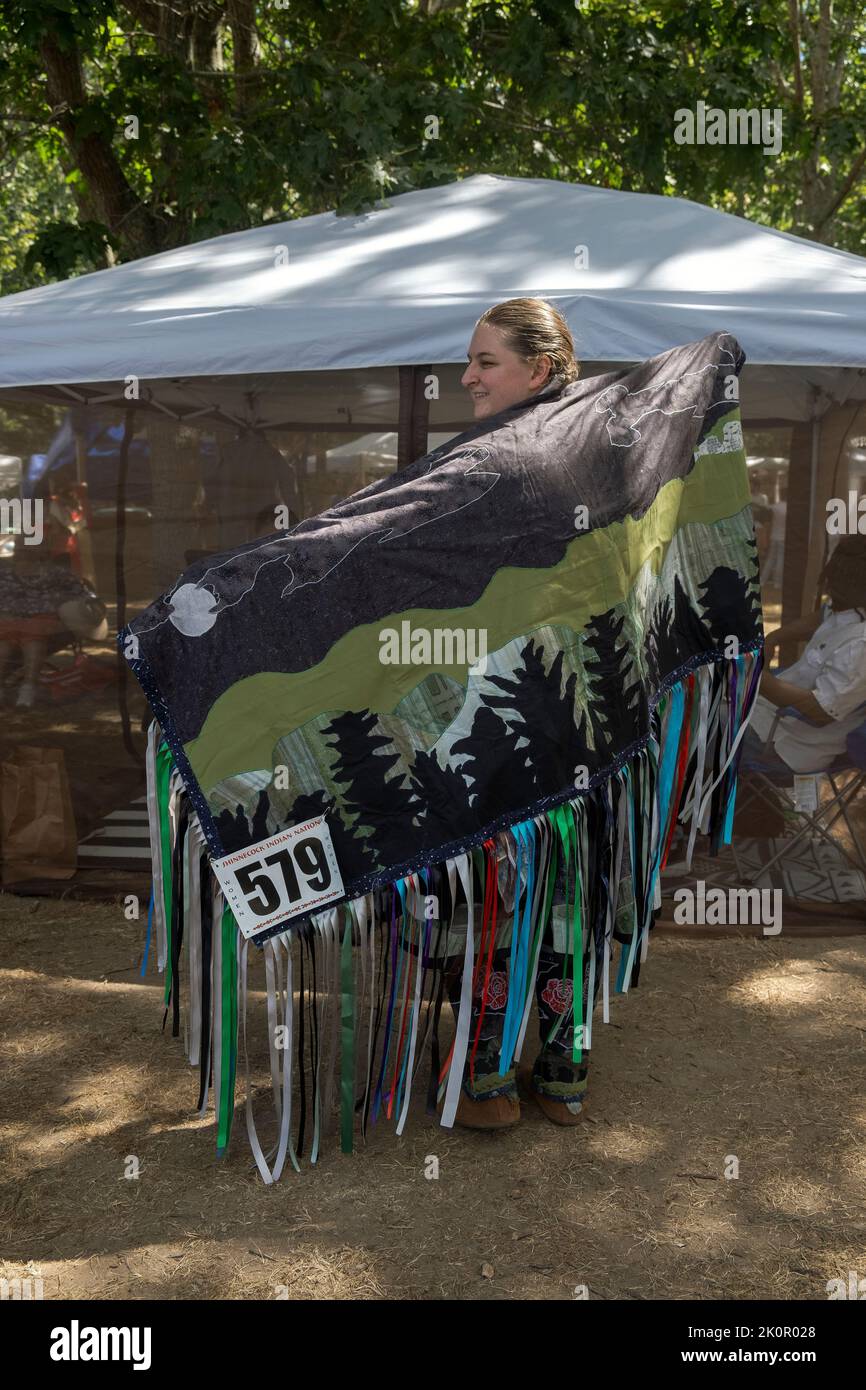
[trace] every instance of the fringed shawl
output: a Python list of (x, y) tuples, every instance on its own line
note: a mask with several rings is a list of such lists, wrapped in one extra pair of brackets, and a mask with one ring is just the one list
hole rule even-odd
[[(428, 1051), (427, 1110), (452, 1124), (471, 1039), (471, 988), (483, 954), (509, 944), (511, 982), (500, 1069), (504, 1073), (523, 1047), (542, 939), (557, 927), (575, 1003), (573, 1057), (592, 1045), (592, 1000), (635, 985), (660, 897), (659, 882), (677, 819), (688, 833), (689, 862), (697, 833), (709, 834), (711, 853), (731, 840), (739, 743), (756, 691), (763, 656), (760, 590), (738, 399), (742, 350), (730, 335), (713, 335), (619, 373), (548, 388), (293, 529), (199, 562), (118, 637), (155, 713), (147, 757), (154, 877), (153, 918), (178, 1032), (178, 975), (189, 977), (189, 1056), (200, 1068), (200, 1109), (214, 1086), (220, 1151), (231, 1133), (239, 1036), (244, 1043), (248, 943), (208, 866), (299, 825), (326, 824), (344, 891), (321, 912), (278, 912), (252, 938), (265, 954), (276, 1128), (272, 1153), (264, 1154), (247, 1100), (248, 1129), (259, 1169), (268, 1182), (308, 1150), (315, 1160), (338, 1084), (343, 1149), (381, 1115), (404, 1127), (413, 1081)], [(465, 962), (456, 1034), (448, 1050), (440, 1040), (444, 961)]]

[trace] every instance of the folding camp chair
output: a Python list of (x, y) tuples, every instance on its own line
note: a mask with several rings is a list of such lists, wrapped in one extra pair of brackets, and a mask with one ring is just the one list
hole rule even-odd
[[(769, 759), (776, 728), (780, 718), (794, 716), (809, 724), (813, 723), (793, 707), (779, 708), (761, 752), (755, 757), (744, 750), (738, 772), (750, 774), (749, 782), (739, 789), (747, 794), (742, 806), (748, 806), (755, 797), (777, 809), (779, 796), (792, 817), (801, 822), (793, 837), (783, 839), (780, 849), (751, 875), (738, 854), (735, 835), (731, 846), (740, 879), (749, 886), (779, 862), (783, 862), (806, 836), (814, 843), (819, 837), (828, 843), (858, 870), (866, 876), (866, 850), (856, 825), (849, 813), (853, 803), (866, 789), (866, 701), (856, 711), (863, 714), (864, 722), (848, 735), (845, 753), (839, 755), (829, 768), (816, 769), (815, 774), (803, 773), (796, 776), (826, 775), (833, 796), (823, 801), (818, 796), (816, 810), (803, 809), (795, 797), (794, 772), (778, 768)], [(831, 831), (841, 817), (845, 821), (856, 855), (856, 859)]]

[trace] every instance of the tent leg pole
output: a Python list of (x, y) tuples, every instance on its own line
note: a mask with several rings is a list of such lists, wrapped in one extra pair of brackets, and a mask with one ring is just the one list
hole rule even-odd
[[(124, 431), (119, 453), (116, 513), (115, 577), (116, 585), (116, 610), (118, 632), (126, 625), (125, 543), (126, 521), (126, 488), (130, 447), (134, 430), (135, 406), (126, 410), (124, 417)], [(119, 646), (117, 650), (118, 672), (118, 707), (121, 723), (124, 746), (134, 761), (139, 764), (144, 761), (133, 743), (127, 696), (127, 684), (128, 670), (126, 661)]]
[(429, 401), (425, 393), (425, 379), (431, 372), (431, 367), (415, 365), (399, 367), (398, 460), (398, 471), (427, 453), (427, 437), (429, 418)]
[[(809, 539), (811, 526), (810, 499), (814, 485), (813, 478), (813, 430), (810, 422), (795, 424), (793, 428), (788, 479), (785, 542), (783, 569), (781, 625), (785, 626), (802, 616), (804, 579), (809, 559)], [(779, 656), (781, 667), (791, 664), (797, 657), (797, 643), (790, 640), (782, 644)]]

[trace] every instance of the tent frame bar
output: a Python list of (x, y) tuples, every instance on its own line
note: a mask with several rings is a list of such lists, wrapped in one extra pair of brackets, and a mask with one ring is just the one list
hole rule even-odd
[[(426, 453), (426, 432), (431, 426), (429, 419), (429, 403), (424, 392), (424, 377), (432, 371), (430, 365), (399, 367), (400, 395), (397, 405), (397, 421), (309, 421), (290, 418), (269, 422), (247, 420), (229, 413), (219, 406), (210, 407), (198, 405), (187, 411), (174, 410), (158, 401), (149, 392), (133, 402), (139, 411), (155, 410), (183, 424), (206, 420), (247, 430), (342, 433), (356, 435), (372, 431), (392, 431), (404, 436), (407, 457), (397, 463), (401, 468), (405, 463)], [(115, 405), (124, 411), (131, 405), (130, 400), (120, 390), (86, 392), (57, 382), (41, 386), (9, 388), (19, 401), (32, 390), (34, 400), (46, 404), (64, 405), (66, 401), (53, 399), (50, 393), (62, 394), (85, 406)], [(812, 420), (811, 414), (806, 421), (797, 421), (776, 417), (743, 417), (744, 427), (757, 429), (790, 428)], [(436, 431), (459, 433), (471, 428), (473, 421), (464, 418), (456, 421), (433, 421), (432, 426)], [(5, 393), (0, 387), (0, 407)]]
[[(270, 422), (254, 423), (228, 413), (220, 407), (191, 409), (185, 412), (176, 411), (154, 400), (140, 398), (134, 402), (115, 392), (86, 394), (74, 392), (71, 388), (53, 384), (42, 388), (34, 388), (34, 400), (41, 404), (64, 406), (65, 401), (53, 399), (46, 393), (50, 391), (65, 392), (80, 405), (94, 408), (103, 405), (115, 405), (124, 411), (132, 404), (141, 412), (158, 411), (183, 424), (202, 419), (226, 423), (238, 428), (266, 431), (289, 430), (297, 432), (324, 432), (357, 435), (374, 431), (398, 432), (396, 423), (373, 420), (351, 423), (343, 420), (333, 421), (301, 421), (291, 418)], [(452, 429), (457, 432), (469, 427), (465, 420), (454, 423), (447, 422), (436, 427), (442, 431)], [(21, 393), (16, 391), (16, 400), (21, 401)], [(3, 393), (0, 389), (0, 405), (3, 405)]]

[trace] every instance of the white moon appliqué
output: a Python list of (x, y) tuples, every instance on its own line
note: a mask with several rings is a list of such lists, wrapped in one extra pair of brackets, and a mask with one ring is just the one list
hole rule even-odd
[(190, 583), (182, 584), (170, 597), (171, 609), (169, 617), (173, 625), (186, 636), (195, 637), (202, 635), (214, 626), (217, 617), (219, 601), (210, 590)]

